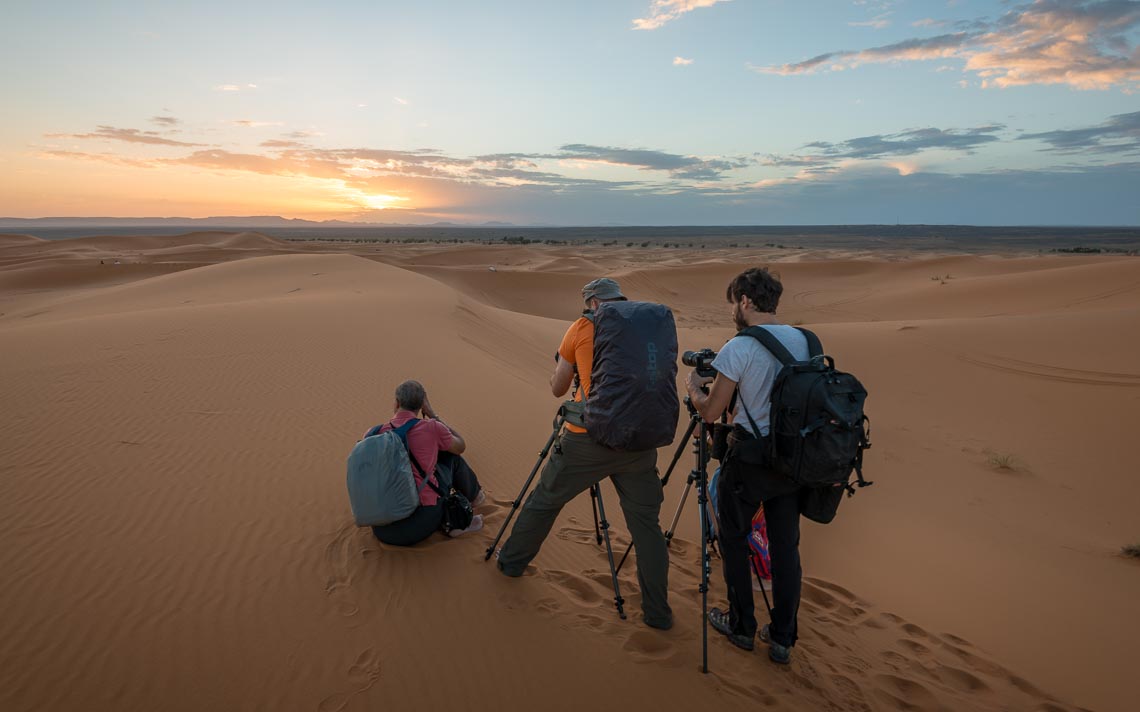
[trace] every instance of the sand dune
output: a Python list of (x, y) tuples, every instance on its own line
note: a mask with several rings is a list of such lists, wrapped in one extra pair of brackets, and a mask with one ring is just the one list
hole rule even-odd
[[(0, 422), (0, 565), (9, 584), (0, 590), (0, 709), (87, 709), (519, 709), (691, 709), (713, 706), (784, 709), (1131, 709), (1130, 669), (1137, 654), (1140, 565), (1117, 556), (1120, 546), (1140, 541), (1135, 514), (1140, 492), (1126, 448), (1140, 391), (1136, 325), (1140, 323), (1140, 263), (1134, 259), (941, 257), (910, 260), (801, 259), (782, 263), (787, 318), (812, 324), (838, 360), (868, 384), (875, 445), (867, 466), (877, 484), (844, 504), (834, 525), (804, 527), (805, 589), (796, 659), (788, 670), (710, 639), (711, 675), (701, 675), (696, 510), (691, 502), (673, 545), (670, 586), (678, 625), (666, 634), (642, 626), (633, 567), (621, 573), (630, 621), (615, 616), (604, 551), (595, 544), (586, 498), (570, 504), (528, 576), (507, 581), (481, 558), (547, 435), (556, 404), (546, 388), (554, 347), (579, 305), (577, 289), (600, 271), (619, 276), (629, 296), (675, 305), (683, 348), (716, 347), (729, 336), (723, 286), (742, 267), (740, 251), (660, 252), (593, 248), (280, 244), (264, 236), (209, 233), (171, 238), (90, 238), (54, 242), (0, 242), (0, 388), (6, 408)], [(452, 541), (439, 536), (410, 551), (386, 547), (352, 525), (344, 491), (343, 459), (360, 432), (388, 417), (393, 385), (407, 376), (423, 379), (438, 410), (471, 442), (470, 460), (491, 494), (484, 533)], [(134, 254), (141, 271), (99, 280), (96, 254)], [(618, 547), (628, 542), (614, 493), (604, 487)], [(671, 515), (685, 483), (682, 471), (667, 488), (664, 517)], [(714, 571), (712, 602), (721, 603), (724, 585)]]

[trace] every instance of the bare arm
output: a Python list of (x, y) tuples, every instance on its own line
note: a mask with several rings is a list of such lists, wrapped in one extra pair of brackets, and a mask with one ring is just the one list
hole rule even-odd
[(573, 381), (574, 373), (574, 365), (562, 358), (558, 358), (555, 369), (550, 379), (550, 383), (552, 394), (556, 397), (561, 397), (565, 395), (569, 389)]
[(446, 427), (451, 434), (451, 444), (445, 451), (458, 455), (462, 454), (466, 449), (466, 443), (462, 436), (453, 428), (441, 420), (430, 403), (426, 398), (421, 411), (423, 416), (437, 421)]
[[(705, 421), (710, 423), (715, 421), (727, 408), (738, 383), (720, 373), (713, 379), (697, 376), (695, 369), (689, 376), (686, 382), (688, 394), (694, 406)], [(712, 385), (707, 395), (699, 387), (712, 381)]]

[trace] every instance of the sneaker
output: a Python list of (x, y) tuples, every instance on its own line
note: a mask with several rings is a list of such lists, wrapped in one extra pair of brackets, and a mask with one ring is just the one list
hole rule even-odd
[(760, 640), (769, 646), (769, 657), (774, 662), (785, 665), (790, 663), (791, 651), (790, 647), (781, 645), (773, 641), (770, 636), (769, 624), (765, 624), (760, 630), (759, 635)]
[(472, 533), (480, 531), (483, 527), (484, 520), (481, 514), (474, 515), (470, 524), (467, 528), (460, 530), (450, 530), (447, 535), (453, 538), (461, 536), (465, 534)]
[(715, 630), (725, 635), (733, 645), (748, 651), (754, 650), (754, 642), (753, 637), (734, 633), (729, 622), (729, 614), (714, 607), (708, 611), (707, 617), (709, 622)]

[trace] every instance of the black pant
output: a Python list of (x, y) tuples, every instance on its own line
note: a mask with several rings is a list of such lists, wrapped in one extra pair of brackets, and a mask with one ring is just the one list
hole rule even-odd
[[(384, 543), (397, 546), (412, 546), (426, 539), (442, 527), (444, 513), (442, 503), (438, 502), (434, 505), (418, 507), (409, 517), (391, 524), (371, 527), (377, 539)], [(441, 490), (446, 493), (453, 487), (470, 500), (476, 497), (481, 488), (475, 473), (461, 456), (440, 451), (436, 471)]]
[(725, 580), (728, 591), (730, 623), (734, 633), (751, 637), (756, 634), (757, 624), (754, 611), (749, 539), (753, 517), (762, 502), (764, 507), (772, 569), (773, 602), (772, 621), (769, 630), (772, 640), (781, 645), (793, 646), (797, 639), (797, 617), (800, 598), (802, 573), (799, 552), (799, 500), (798, 491), (760, 500), (742, 480), (748, 476), (750, 466), (730, 459), (724, 463), (718, 494), (720, 526), (720, 544)]

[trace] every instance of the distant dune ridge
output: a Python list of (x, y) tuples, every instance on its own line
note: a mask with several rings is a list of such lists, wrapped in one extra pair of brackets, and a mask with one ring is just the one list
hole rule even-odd
[[(552, 709), (701, 709), (1130, 710), (1139, 636), (1140, 567), (1120, 551), (1136, 542), (1140, 488), (1130, 450), (1140, 396), (1140, 259), (1118, 256), (867, 255), (854, 250), (670, 250), (590, 246), (355, 245), (287, 242), (255, 233), (198, 232), (174, 237), (109, 236), (51, 241), (0, 235), (0, 483), (0, 571), (0, 710), (399, 709)], [(604, 551), (594, 543), (588, 498), (569, 504), (527, 576), (509, 581), (481, 559), (547, 436), (557, 403), (546, 386), (555, 347), (580, 308), (580, 285), (603, 274), (616, 277), (631, 298), (665, 302), (676, 310), (681, 348), (719, 347), (732, 333), (723, 287), (734, 274), (753, 263), (770, 263), (786, 284), (780, 316), (815, 329), (839, 364), (867, 384), (874, 445), (865, 465), (876, 485), (843, 505), (835, 524), (803, 524), (805, 580), (800, 642), (788, 670), (710, 637), (710, 675), (700, 675), (699, 534), (691, 501), (672, 547), (670, 586), (677, 626), (665, 634), (642, 625), (634, 566), (621, 572), (630, 620), (616, 618)], [(483, 533), (450, 541), (440, 535), (409, 551), (386, 547), (352, 524), (344, 487), (344, 458), (360, 433), (389, 417), (394, 384), (410, 376), (424, 381), (436, 409), (469, 440), (469, 460), (490, 492)], [(628, 541), (612, 487), (604, 485), (618, 548)], [(666, 525), (684, 486), (683, 472), (666, 488)], [(723, 582), (715, 562), (711, 602), (723, 602)]]

